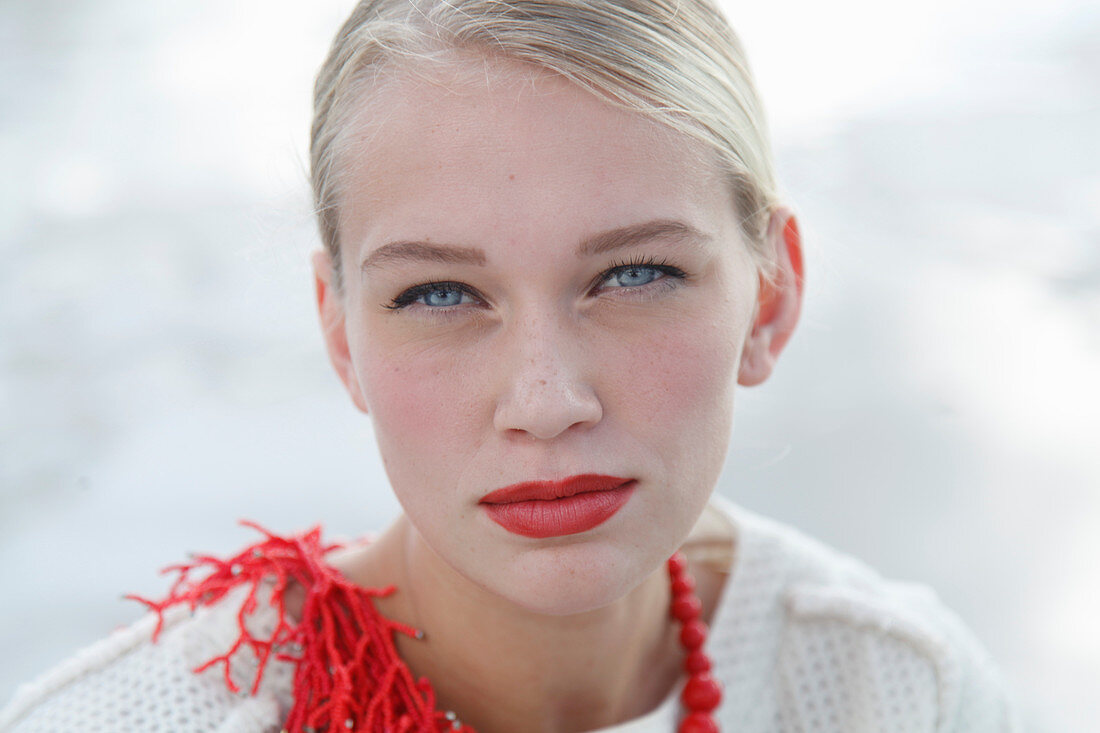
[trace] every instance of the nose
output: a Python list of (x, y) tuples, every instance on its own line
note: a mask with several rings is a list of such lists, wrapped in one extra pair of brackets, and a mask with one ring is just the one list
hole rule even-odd
[(591, 351), (567, 325), (546, 320), (527, 319), (525, 323), (516, 323), (506, 338), (506, 352), (500, 362), (502, 369), (502, 387), (494, 416), (494, 427), (501, 432), (518, 435), (522, 434), (541, 440), (550, 440), (572, 429), (595, 425), (603, 417), (603, 409), (592, 385), (585, 377), (585, 353)]

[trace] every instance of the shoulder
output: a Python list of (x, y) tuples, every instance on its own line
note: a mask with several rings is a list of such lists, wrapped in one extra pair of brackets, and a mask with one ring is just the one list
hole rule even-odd
[[(183, 608), (166, 611), (164, 629), (154, 643), (155, 615), (150, 615), (85, 649), (33, 681), (20, 687), (8, 705), (0, 711), (0, 732), (27, 733), (64, 730), (116, 730), (249, 732), (278, 731), (291, 689), (292, 665), (271, 661), (255, 695), (250, 694), (257, 661), (248, 649), (240, 649), (232, 655), (232, 680), (241, 692), (233, 693), (227, 685), (224, 665), (216, 664), (198, 674), (193, 670), (231, 649), (238, 635), (237, 614), (243, 598), (228, 596), (220, 603), (192, 614)], [(250, 627), (271, 624), (271, 615), (262, 608), (248, 620)]]
[[(925, 585), (887, 580), (866, 565), (784, 525), (753, 514), (718, 498), (715, 504), (731, 521), (736, 539), (735, 560), (712, 638), (724, 655), (748, 656), (759, 678), (767, 680), (772, 720), (780, 729), (803, 728), (824, 731), (902, 730), (971, 733), (1018, 730), (998, 671), (968, 629)], [(734, 661), (732, 671), (741, 675), (750, 672)]]

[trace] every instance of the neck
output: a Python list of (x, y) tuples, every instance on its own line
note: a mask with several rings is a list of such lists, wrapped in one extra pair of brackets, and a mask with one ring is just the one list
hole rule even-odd
[(561, 733), (599, 728), (642, 715), (658, 705), (678, 679), (682, 654), (668, 612), (670, 597), (668, 572), (663, 565), (629, 594), (606, 607), (575, 615), (555, 616), (533, 613), (482, 589), (456, 573), (431, 550), (403, 516), (363, 553), (349, 577), (356, 582), (377, 578), (375, 585), (396, 584), (397, 592), (377, 602), (381, 613), (425, 631), (423, 641), (397, 636), (397, 648), (415, 678), (426, 677), (435, 689), (438, 709), (455, 711), (461, 720), (481, 733), (521, 730)]

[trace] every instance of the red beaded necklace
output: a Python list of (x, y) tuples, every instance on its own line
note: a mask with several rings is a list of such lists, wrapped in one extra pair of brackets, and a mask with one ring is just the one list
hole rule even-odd
[[(292, 706), (283, 730), (292, 733), (333, 733), (341, 729), (355, 733), (440, 733), (444, 731), (475, 733), (451, 711), (436, 711), (434, 691), (426, 678), (415, 680), (395, 649), (394, 632), (422, 640), (424, 633), (380, 615), (372, 599), (389, 595), (395, 587), (372, 589), (354, 585), (324, 561), (324, 556), (341, 545), (322, 544), (319, 527), (291, 537), (280, 537), (250, 522), (242, 523), (265, 534), (266, 539), (227, 559), (197, 555), (189, 562), (164, 569), (178, 575), (168, 595), (160, 602), (130, 595), (158, 614), (154, 642), (162, 629), (164, 611), (175, 606), (211, 606), (240, 586), (249, 589), (237, 614), (240, 635), (229, 649), (193, 670), (198, 673), (221, 664), (226, 685), (234, 693), (241, 692), (231, 675), (232, 658), (242, 649), (250, 649), (257, 659), (251, 694), (258, 693), (266, 665), (272, 658), (295, 663)], [(716, 733), (719, 729), (712, 715), (722, 699), (720, 684), (710, 675), (711, 661), (702, 649), (708, 630), (701, 618), (702, 606), (683, 555), (677, 551), (668, 561), (672, 592), (671, 615), (681, 623), (679, 638), (687, 653), (683, 667), (690, 676), (680, 696), (688, 713), (679, 725), (679, 733)], [(261, 588), (268, 588), (278, 622), (269, 637), (255, 636), (244, 621), (259, 608)], [(299, 621), (289, 620), (283, 594), (293, 581), (306, 590)], [(193, 579), (192, 574), (207, 571), (202, 579)], [(371, 691), (366, 700), (360, 693)]]
[(671, 613), (681, 624), (680, 640), (687, 653), (684, 663), (685, 670), (690, 676), (681, 694), (681, 701), (689, 712), (679, 726), (679, 733), (717, 733), (719, 729), (711, 713), (717, 708), (721, 701), (722, 694), (720, 684), (710, 675), (711, 661), (702, 648), (708, 633), (707, 625), (701, 620), (702, 604), (695, 592), (695, 581), (687, 569), (687, 563), (682, 553), (676, 552), (668, 561), (672, 592)]

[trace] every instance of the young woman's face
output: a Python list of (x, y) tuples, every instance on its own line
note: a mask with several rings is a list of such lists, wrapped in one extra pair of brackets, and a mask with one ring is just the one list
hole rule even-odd
[[(729, 189), (697, 143), (640, 116), (620, 110), (557, 76), (497, 65), (489, 75), (466, 75), (440, 84), (411, 76), (371, 95), (371, 124), (357, 130), (344, 162), (349, 175), (342, 202), (343, 327), (329, 334), (330, 348), (346, 334), (345, 380), (357, 404), (372, 416), (384, 463), (396, 494), (417, 532), (446, 564), (477, 585), (529, 609), (558, 614), (597, 608), (622, 596), (660, 566), (690, 531), (714, 487), (726, 454), (739, 363), (756, 307), (758, 276), (738, 224)], [(517, 483), (587, 475), (608, 475), (633, 481), (616, 495), (617, 512), (591, 529), (560, 534), (591, 522), (592, 505), (550, 514), (565, 523), (536, 538), (498, 524), (482, 497)]]

